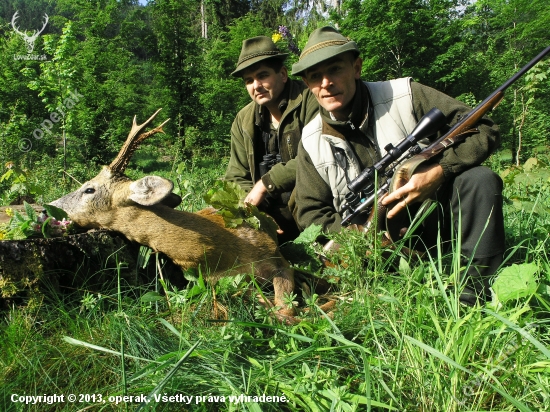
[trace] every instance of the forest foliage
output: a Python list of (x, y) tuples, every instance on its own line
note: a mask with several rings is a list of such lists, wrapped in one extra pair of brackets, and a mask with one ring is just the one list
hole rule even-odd
[[(229, 0), (153, 0), (144, 5), (135, 0), (5, 0), (0, 5), (0, 135), (0, 163), (3, 169), (8, 162), (26, 170), (39, 170), (47, 179), (58, 180), (63, 170), (81, 179), (101, 164), (108, 164), (128, 133), (134, 114), (140, 123), (161, 106), (165, 118), (171, 118), (164, 135), (155, 138), (148, 145), (162, 159), (185, 159), (207, 155), (226, 156), (229, 150), (230, 126), (237, 111), (249, 101), (241, 81), (232, 77), (243, 39), (257, 35), (274, 35), (283, 27), (299, 48), (304, 46), (311, 31), (322, 25), (334, 25), (359, 44), (364, 61), (363, 79), (373, 81), (408, 76), (474, 105), (483, 99), (550, 43), (550, 4), (545, 0), (345, 0), (341, 1)], [(508, 90), (505, 99), (492, 115), (501, 126), (503, 158), (510, 163), (523, 162), (546, 144), (550, 126), (550, 62), (547, 58)], [(46, 14), (50, 20), (36, 39), (30, 61), (23, 39), (14, 28), (29, 35), (43, 25)], [(288, 36), (278, 36), (280, 47), (289, 48)], [(298, 59), (292, 52), (289, 64)]]

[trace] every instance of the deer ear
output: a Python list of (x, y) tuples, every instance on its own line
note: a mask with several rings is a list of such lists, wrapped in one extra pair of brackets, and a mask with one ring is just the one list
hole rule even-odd
[(131, 192), (129, 198), (140, 205), (147, 206), (151, 206), (161, 202), (166, 197), (171, 194), (173, 187), (173, 183), (169, 180), (156, 176), (146, 176), (131, 183), (130, 188)]

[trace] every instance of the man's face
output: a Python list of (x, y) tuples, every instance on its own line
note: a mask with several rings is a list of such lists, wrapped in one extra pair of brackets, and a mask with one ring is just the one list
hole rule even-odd
[(268, 107), (273, 106), (278, 106), (282, 92), (288, 79), (288, 75), (286, 67), (283, 66), (277, 74), (274, 69), (262, 64), (258, 68), (250, 70), (245, 70), (243, 73), (243, 79), (248, 92), (253, 101), (260, 105), (264, 105)]
[(359, 79), (361, 74), (362, 61), (359, 57), (355, 59), (352, 53), (344, 53), (322, 62), (306, 70), (305, 75), (303, 79), (322, 107), (333, 114), (337, 120), (347, 120), (351, 110), (351, 102), (355, 94), (356, 88), (356, 79)]

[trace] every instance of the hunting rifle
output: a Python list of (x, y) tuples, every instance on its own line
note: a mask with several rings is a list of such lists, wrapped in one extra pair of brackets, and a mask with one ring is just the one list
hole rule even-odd
[[(498, 105), (503, 98), (505, 90), (550, 52), (550, 46), (545, 49), (466, 115), (462, 118), (445, 134), (422, 150), (418, 144), (419, 141), (436, 133), (445, 125), (445, 116), (439, 109), (433, 108), (421, 119), (413, 131), (395, 147), (390, 143), (384, 148), (387, 153), (380, 161), (364, 170), (353, 180), (348, 185), (349, 192), (346, 196), (345, 204), (342, 208), (342, 214), (350, 213), (342, 219), (342, 226), (349, 226), (356, 217), (363, 213), (368, 215), (366, 228), (370, 227), (376, 210), (372, 206), (376, 201), (380, 201), (385, 194), (396, 189), (395, 184), (401, 186), (406, 183), (418, 165), (435, 156), (451, 146), (463, 141), (467, 136), (477, 131), (476, 126), (483, 116)], [(381, 219), (385, 219), (386, 208), (378, 204), (378, 226), (381, 227)], [(376, 190), (376, 180), (385, 182)]]

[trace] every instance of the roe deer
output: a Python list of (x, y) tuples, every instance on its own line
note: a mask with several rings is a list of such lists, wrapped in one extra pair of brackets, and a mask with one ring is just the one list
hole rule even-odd
[(77, 190), (51, 203), (66, 211), (70, 219), (83, 228), (100, 228), (120, 232), (130, 240), (148, 246), (154, 250), (165, 254), (175, 263), (184, 269), (205, 266), (210, 270), (210, 281), (214, 281), (221, 276), (242, 273), (254, 273), (255, 277), (262, 282), (272, 281), (274, 288), (274, 302), (278, 308), (278, 318), (293, 323), (294, 309), (285, 307), (284, 294), (290, 295), (294, 288), (294, 272), (279, 250), (275, 241), (267, 233), (245, 225), (235, 228), (226, 228), (223, 219), (212, 207), (193, 213), (173, 209), (182, 200), (172, 192), (173, 182), (157, 176), (147, 176), (133, 182), (123, 173), (133, 153), (144, 139), (156, 133), (163, 132), (162, 128), (167, 121), (147, 132), (143, 132), (145, 128), (157, 115), (159, 109), (143, 124), (137, 126), (135, 117), (128, 137), (114, 161), (91, 180), (85, 183)]

